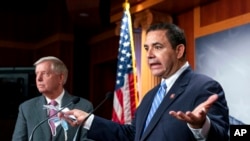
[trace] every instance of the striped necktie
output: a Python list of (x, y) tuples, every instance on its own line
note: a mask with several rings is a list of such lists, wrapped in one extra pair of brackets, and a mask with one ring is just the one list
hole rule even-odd
[(165, 81), (164, 80), (161, 84), (161, 86), (158, 91), (154, 98), (153, 103), (152, 103), (150, 111), (148, 115), (144, 129), (144, 132), (150, 122), (155, 113), (163, 99), (165, 95), (167, 86), (166, 85)]

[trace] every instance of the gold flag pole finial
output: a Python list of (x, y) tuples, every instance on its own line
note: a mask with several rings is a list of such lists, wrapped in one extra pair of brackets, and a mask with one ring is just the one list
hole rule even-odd
[(123, 7), (125, 10), (129, 10), (130, 6), (129, 2), (127, 1), (129, 0), (125, 0), (124, 4), (123, 2)]

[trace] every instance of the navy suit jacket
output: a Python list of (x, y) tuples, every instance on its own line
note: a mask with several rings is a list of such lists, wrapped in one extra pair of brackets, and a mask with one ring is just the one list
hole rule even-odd
[[(20, 104), (19, 109), (18, 117), (16, 123), (14, 131), (12, 138), (12, 141), (28, 141), (32, 131), (37, 124), (47, 118), (47, 110), (43, 109), (43, 105), (47, 104), (46, 100), (44, 96), (39, 96), (34, 98), (33, 98), (24, 102), (24, 103)], [(47, 121), (46, 121), (37, 128), (34, 133), (32, 141), (51, 141), (51, 131)], [(80, 101), (78, 103), (67, 106), (70, 109), (75, 109), (75, 108), (84, 110), (89, 112), (92, 111), (93, 107), (92, 103), (91, 103), (85, 99), (81, 98), (80, 97)], [(52, 141), (64, 141), (64, 131), (60, 124), (57, 128), (57, 132), (55, 137), (53, 137)], [(73, 139), (77, 131), (78, 127), (73, 127), (69, 125), (68, 126), (69, 128), (67, 132), (68, 137), (68, 141), (73, 141)], [(69, 103), (75, 96), (70, 95), (66, 90), (65, 93), (62, 99), (62, 106), (63, 106)], [(82, 140), (87, 140), (86, 135), (87, 131), (83, 129), (79, 134), (79, 138), (81, 136)]]
[(173, 110), (176, 111), (191, 111), (197, 106), (201, 103), (205, 101), (208, 97), (215, 93), (218, 94), (219, 98), (213, 105), (208, 112), (207, 116), (210, 118), (211, 124), (210, 130), (206, 141), (228, 141), (228, 128), (229, 130), (228, 108), (223, 89), (219, 83), (212, 79), (204, 75), (198, 74), (192, 71), (190, 67), (184, 71), (176, 81), (168, 92), (155, 114), (144, 133), (143, 134), (144, 126), (145, 122), (153, 100), (156, 93), (160, 86), (158, 85), (148, 92), (144, 97), (141, 103), (137, 109), (135, 117), (131, 125), (121, 125), (99, 117), (95, 116), (91, 128), (88, 132), (88, 137), (100, 141), (195, 141), (194, 135), (188, 127), (186, 122), (181, 121), (169, 115), (169, 111)]

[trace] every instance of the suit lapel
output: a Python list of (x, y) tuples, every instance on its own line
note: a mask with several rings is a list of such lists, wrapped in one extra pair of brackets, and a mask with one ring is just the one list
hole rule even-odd
[[(37, 115), (39, 120), (39, 122), (44, 120), (48, 118), (48, 115), (47, 110), (43, 109), (43, 105), (47, 104), (47, 103), (44, 97), (42, 95), (41, 97), (37, 103), (35, 105), (35, 111), (34, 115)], [(45, 132), (40, 134), (47, 135), (44, 138), (44, 140), (49, 140), (51, 135), (50, 126), (49, 128), (48, 122), (47, 120), (40, 126), (42, 127), (37, 127), (42, 129), (38, 131)], [(35, 132), (37, 132), (36, 130)]]
[[(65, 91), (64, 95), (62, 99), (62, 103), (61, 106), (65, 106), (70, 103), (73, 98), (70, 94), (67, 94), (69, 93)], [(67, 108), (72, 109), (74, 104), (71, 104), (67, 106)]]
[(145, 99), (144, 97), (142, 104), (141, 102), (139, 109), (140, 107), (141, 112), (139, 113), (142, 115), (138, 115), (137, 118), (137, 119), (141, 119), (142, 120), (137, 120), (135, 121), (139, 123), (136, 123), (138, 128), (138, 133), (141, 133), (140, 136), (143, 134), (144, 129), (144, 125), (146, 121), (148, 113), (150, 110), (151, 106), (152, 105), (147, 103), (152, 103), (155, 95), (157, 92), (160, 86), (159, 84), (157, 87), (156, 85), (156, 87), (151, 90), (153, 91), (151, 91), (145, 95)]
[[(190, 75), (188, 75), (188, 72), (191, 72), (191, 69), (189, 68), (185, 70), (176, 81), (174, 84), (168, 92), (164, 98), (162, 102), (156, 112), (154, 116), (153, 115), (153, 119), (149, 124), (147, 128), (143, 134), (141, 139), (144, 140), (147, 135), (153, 130), (160, 120), (160, 118), (164, 115), (166, 111), (171, 110), (169, 108), (174, 101), (182, 94), (186, 87), (189, 82), (190, 78)], [(157, 90), (153, 92), (156, 93), (152, 96), (150, 102), (147, 103), (152, 103), (154, 96), (157, 92)], [(147, 106), (147, 111), (151, 110), (150, 109), (151, 105), (152, 104), (148, 104), (149, 106)], [(146, 115), (143, 120), (145, 123), (146, 117), (147, 119), (147, 113)], [(143, 128), (141, 131), (142, 134), (143, 130)], [(144, 126), (140, 126), (138, 127), (142, 127)], [(159, 84), (158, 87), (159, 89)]]

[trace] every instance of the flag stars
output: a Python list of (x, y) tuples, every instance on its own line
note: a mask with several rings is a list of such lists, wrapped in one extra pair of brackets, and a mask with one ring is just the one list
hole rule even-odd
[(127, 39), (128, 41), (128, 37), (129, 38), (127, 34), (126, 33), (124, 37), (126, 41)]
[(130, 57), (132, 55), (129, 53), (130, 52), (126, 53), (126, 57)]
[[(127, 27), (123, 24), (122, 26), (121, 26), (122, 31), (123, 30)], [(121, 33), (122, 33), (122, 32), (121, 31)]]
[(119, 67), (119, 69), (122, 69), (123, 67), (124, 66), (120, 64)]
[(120, 60), (122, 62), (124, 62), (125, 58), (123, 57), (121, 57)]
[(118, 84), (119, 86), (120, 82), (119, 79), (118, 81), (117, 79), (116, 84)]
[(124, 49), (121, 51), (122, 54), (126, 54), (127, 51)]
[[(129, 123), (131, 122), (131, 118), (129, 117), (133, 117), (133, 114), (135, 107), (134, 101), (132, 101), (136, 98), (131, 98), (132, 95), (135, 95), (130, 89), (130, 87), (126, 87), (130, 84), (132, 89), (132, 85), (130, 81), (130, 79), (135, 79), (132, 77), (133, 73), (132, 60), (132, 56), (133, 56), (131, 51), (132, 45), (131, 41), (132, 37), (130, 37), (130, 25), (131, 20), (129, 15), (129, 11), (125, 11), (122, 20), (121, 19), (120, 38), (119, 43), (117, 71), (115, 91), (116, 96), (114, 98), (114, 104), (118, 104), (119, 105), (114, 105), (114, 114), (112, 115), (117, 115), (111, 119), (114, 121), (116, 121), (123, 124), (125, 123)], [(125, 104), (128, 103), (127, 99), (128, 99), (133, 103)], [(125, 98), (131, 93), (132, 94), (129, 98)], [(128, 109), (132, 111), (128, 112)], [(124, 119), (124, 121), (122, 120), (120, 119)], [(131, 106), (134, 105), (133, 107)]]
[(120, 72), (119, 71), (117, 75), (118, 77), (122, 76)]
[(133, 67), (129, 64), (128, 63), (127, 68), (131, 68)]
[(130, 42), (124, 42), (123, 45), (125, 47), (129, 47), (130, 46)]
[(116, 84), (117, 84), (116, 88), (121, 87), (123, 86), (124, 82), (125, 76), (133, 71), (132, 63), (131, 58), (132, 60), (131, 46), (129, 30), (129, 26), (127, 25), (128, 19), (128, 17), (125, 17), (122, 22), (120, 30), (120, 34), (119, 47), (118, 49), (119, 53), (118, 57), (117, 72), (117, 79)]
[(124, 33), (122, 31), (120, 34), (120, 38), (122, 38)]

